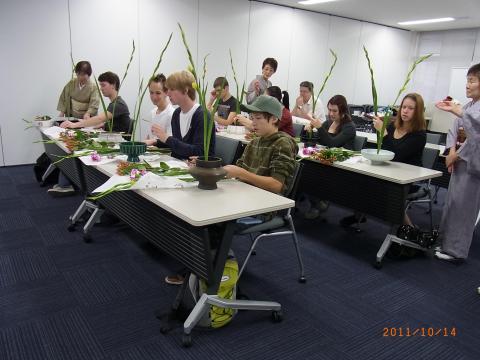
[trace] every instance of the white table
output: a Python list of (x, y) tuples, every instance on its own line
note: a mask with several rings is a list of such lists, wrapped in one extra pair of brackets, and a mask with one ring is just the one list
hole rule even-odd
[(219, 136), (228, 138), (239, 141), (240, 142), (244, 144), (248, 144), (251, 140), (245, 138), (245, 134), (235, 134), (229, 133), (226, 131), (221, 131), (216, 133), (216, 136)]
[(337, 162), (332, 165), (325, 165), (315, 160), (303, 159), (304, 166), (299, 186), (299, 193), (303, 192), (324, 200), (328, 200), (338, 204), (376, 217), (392, 224), (401, 224), (403, 220), (406, 199), (411, 183), (441, 176), (442, 172), (397, 162), (387, 162), (383, 165), (371, 165), (369, 161), (350, 164)]
[[(189, 187), (181, 189), (159, 189), (137, 190), (135, 192), (149, 201), (194, 226), (202, 226), (234, 220), (239, 218), (261, 214), (293, 207), (296, 202), (287, 198), (230, 178), (217, 183), (218, 189), (210, 191), (198, 189), (198, 187)], [(98, 170), (108, 176), (112, 176), (116, 170), (116, 162), (98, 166)], [(173, 158), (165, 155), (158, 161), (166, 161)]]

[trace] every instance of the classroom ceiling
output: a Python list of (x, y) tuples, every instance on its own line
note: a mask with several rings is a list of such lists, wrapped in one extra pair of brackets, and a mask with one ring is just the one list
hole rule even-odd
[[(480, 0), (340, 0), (312, 5), (303, 5), (298, 3), (298, 0), (268, 0), (263, 2), (288, 6), (328, 14), (366, 21), (379, 24), (415, 31), (428, 31), (473, 28), (480, 28)], [(429, 19), (436, 18), (444, 18), (446, 17), (452, 17), (456, 19), (455, 21), (420, 25), (399, 25), (398, 22)]]

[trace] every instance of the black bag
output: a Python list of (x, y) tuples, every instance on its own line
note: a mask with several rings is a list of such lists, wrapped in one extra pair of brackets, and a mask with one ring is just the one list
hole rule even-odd
[(58, 181), (59, 171), (56, 167), (47, 177), (43, 182), (42, 178), (51, 163), (50, 159), (46, 153), (42, 153), (38, 159), (37, 159), (35, 164), (33, 168), (35, 177), (37, 181), (43, 185), (52, 184), (56, 184)]
[(402, 239), (411, 241), (423, 247), (427, 248), (431, 248), (435, 244), (438, 237), (438, 230), (427, 231), (423, 231), (417, 228), (413, 227), (409, 225), (403, 225), (399, 227), (397, 233), (397, 237)]

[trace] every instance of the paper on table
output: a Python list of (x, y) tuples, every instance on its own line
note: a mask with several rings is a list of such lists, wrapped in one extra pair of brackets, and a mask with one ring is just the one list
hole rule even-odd
[(94, 166), (106, 164), (117, 161), (117, 159), (115, 158), (109, 158), (108, 156), (104, 155), (98, 155), (100, 156), (100, 160), (98, 161), (93, 161), (90, 154), (85, 156), (81, 156), (80, 159), (85, 165), (90, 166)]
[[(197, 182), (187, 182), (183, 181), (176, 177), (163, 176), (159, 176), (150, 172), (146, 172), (148, 173), (144, 175), (128, 190), (143, 189), (157, 189), (180, 188), (188, 187), (197, 186)], [(115, 186), (119, 184), (125, 184), (130, 182), (129, 176), (123, 175), (114, 175), (102, 185), (95, 189), (92, 193), (100, 193), (110, 189)]]
[(365, 159), (362, 155), (357, 155), (343, 161), (342, 163), (348, 164), (352, 164), (361, 163), (369, 160)]
[(53, 138), (54, 139), (59, 139), (60, 135), (59, 137), (60, 133), (61, 133), (65, 131), (66, 130), (62, 128), (57, 126), (53, 126), (43, 130), (43, 133), (48, 136)]

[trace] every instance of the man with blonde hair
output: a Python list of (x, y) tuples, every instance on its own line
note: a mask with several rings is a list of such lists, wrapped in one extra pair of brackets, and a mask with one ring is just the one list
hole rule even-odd
[[(173, 105), (179, 105), (172, 115), (171, 126), (172, 135), (170, 135), (160, 126), (156, 124), (152, 125), (152, 132), (158, 139), (156, 145), (158, 147), (169, 147), (172, 151), (172, 156), (181, 159), (187, 159), (192, 156), (203, 156), (203, 143), (204, 129), (203, 110), (199, 104), (195, 101), (195, 90), (192, 86), (195, 80), (192, 74), (187, 71), (181, 71), (171, 74), (166, 81), (167, 94)], [(208, 156), (213, 156), (215, 149), (215, 129), (213, 126)]]

